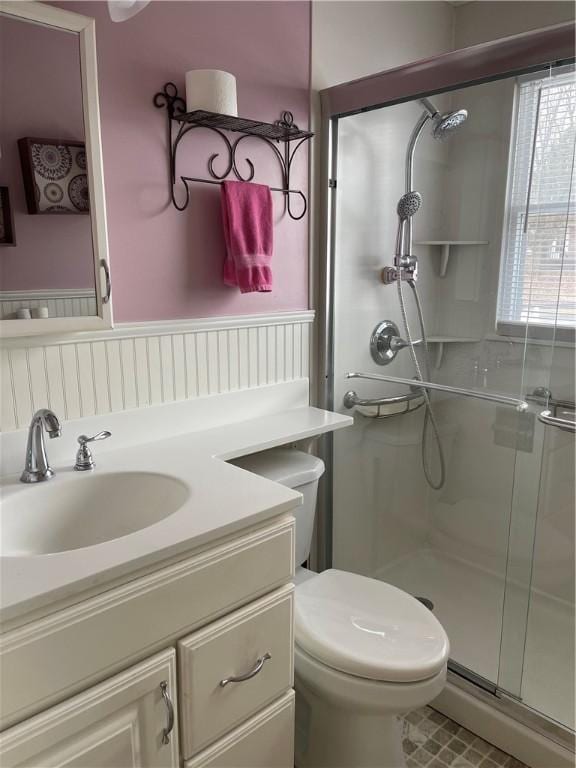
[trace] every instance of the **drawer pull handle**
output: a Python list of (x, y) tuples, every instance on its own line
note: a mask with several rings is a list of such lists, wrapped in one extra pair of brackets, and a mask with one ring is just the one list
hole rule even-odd
[(263, 656), (258, 658), (252, 670), (244, 674), (223, 679), (220, 682), (220, 686), (224, 687), (230, 683), (242, 682), (252, 678), (258, 674), (262, 669), (266, 661), (272, 659), (271, 654), (267, 652)]
[(168, 685), (166, 681), (162, 681), (160, 684), (161, 693), (167, 708), (168, 714), (168, 718), (167, 727), (163, 729), (161, 741), (163, 745), (168, 745), (170, 742), (170, 733), (172, 732), (174, 725), (174, 709), (168, 691)]

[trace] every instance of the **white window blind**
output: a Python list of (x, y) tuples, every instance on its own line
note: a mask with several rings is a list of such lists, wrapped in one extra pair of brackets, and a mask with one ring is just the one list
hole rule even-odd
[(512, 133), (506, 211), (506, 219), (498, 296), (497, 317), (498, 332), (510, 335), (523, 335), (528, 325), (530, 335), (550, 338), (556, 325), (558, 338), (575, 333), (576, 321), (576, 195), (574, 179), (574, 167), (576, 140), (576, 83), (573, 72), (533, 77), (517, 84), (515, 122)]

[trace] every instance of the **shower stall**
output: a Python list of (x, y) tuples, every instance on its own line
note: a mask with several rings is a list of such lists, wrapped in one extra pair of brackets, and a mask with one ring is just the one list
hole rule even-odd
[(321, 512), (319, 565), (356, 572), (394, 584), (428, 603), (447, 631), (451, 642), (450, 681), (564, 745), (574, 744), (574, 334), (576, 326), (576, 191), (574, 173), (576, 137), (576, 89), (572, 29), (565, 25), (477, 46), (323, 91), (326, 210), (322, 403), (354, 417), (354, 426), (333, 436), (327, 444), (328, 483)]

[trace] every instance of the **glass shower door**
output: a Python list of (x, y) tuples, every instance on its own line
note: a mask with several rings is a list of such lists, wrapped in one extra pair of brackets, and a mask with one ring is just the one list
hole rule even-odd
[[(532, 290), (527, 313), (530, 332), (548, 330), (548, 337), (538, 343), (528, 338), (526, 366), (526, 395), (535, 416), (533, 450), (529, 455), (517, 454), (508, 559), (499, 687), (520, 699), (522, 703), (553, 721), (574, 731), (575, 628), (574, 587), (575, 558), (574, 547), (575, 471), (575, 386), (574, 331), (576, 312), (576, 191), (574, 187), (574, 156), (576, 149), (576, 119), (574, 113), (574, 81), (571, 75), (566, 81), (571, 92), (571, 109), (546, 113), (535, 131), (534, 189), (535, 211), (525, 227), (526, 241), (524, 249), (533, 260), (533, 269), (545, 272), (546, 280)], [(554, 169), (552, 184), (538, 154), (539, 134), (547, 135), (550, 131), (546, 121), (561, 122), (563, 130), (555, 138), (564, 144), (565, 159), (559, 171)], [(554, 195), (565, 202), (552, 209)], [(545, 199), (546, 207), (537, 204)]]
[[(422, 467), (423, 409), (354, 407), (354, 426), (333, 435), (332, 565), (391, 583), (430, 603), (451, 639), (451, 668), (496, 695), (513, 697), (559, 723), (571, 725), (573, 634), (574, 445), (573, 436), (543, 424), (537, 417), (547, 405), (567, 414), (574, 399), (574, 345), (566, 339), (566, 321), (575, 318), (573, 223), (561, 236), (568, 247), (561, 247), (554, 189), (535, 176), (531, 153), (536, 145), (534, 129), (547, 110), (538, 91), (554, 73), (544, 73), (486, 83), (431, 97), (441, 112), (464, 108), (470, 113), (466, 126), (443, 143), (423, 135), (415, 159), (414, 178), (423, 203), (414, 220), (414, 250), (418, 258), (418, 288), (427, 322), (433, 383), (526, 399), (531, 407), (523, 414), (506, 405), (434, 391), (433, 402), (446, 461), (446, 481), (437, 491), (428, 485)], [(416, 100), (338, 119), (336, 199), (333, 238), (332, 396), (335, 408), (349, 414), (346, 395), (351, 389), (364, 400), (407, 393), (405, 384), (345, 378), (350, 370), (410, 379), (416, 371), (405, 347), (384, 368), (371, 356), (370, 335), (382, 321), (392, 321), (405, 336), (396, 287), (380, 282), (380, 270), (393, 260), (397, 222), (396, 204), (404, 191), (404, 147), (422, 107)], [(529, 290), (522, 281), (520, 255), (537, 268)], [(411, 335), (418, 336), (417, 311), (406, 288)], [(566, 156), (552, 153), (553, 163), (545, 168), (558, 180)], [(519, 185), (511, 189), (509, 160), (518, 170)], [(526, 194), (530, 183), (533, 206), (526, 221)], [(427, 452), (433, 469), (438, 470), (433, 444)], [(550, 222), (553, 230), (533, 227), (535, 220)], [(509, 260), (501, 272), (503, 253)], [(549, 263), (539, 258), (546, 251)]]
[[(538, 428), (543, 432), (541, 440), (541, 461), (534, 542), (531, 558), (531, 573), (520, 697), (523, 703), (547, 717), (571, 729), (575, 729), (574, 697), (575, 663), (575, 611), (574, 588), (575, 556), (574, 552), (575, 468), (575, 433), (539, 422)], [(576, 418), (574, 402), (574, 348), (554, 346), (548, 386), (550, 394), (541, 408), (552, 413), (553, 417), (574, 423)]]
[[(427, 485), (422, 468), (423, 407), (408, 413), (354, 408), (354, 426), (333, 436), (332, 566), (384, 580), (430, 602), (450, 636), (452, 664), (492, 691), (498, 687), (509, 538), (518, 435), (514, 408), (435, 392), (433, 401), (446, 459), (446, 483), (437, 491)], [(525, 355), (523, 339), (494, 338), (494, 317), (505, 190), (505, 171), (515, 84), (504, 80), (433, 97), (442, 111), (465, 106), (471, 114), (466, 128), (443, 143), (424, 136), (415, 159), (415, 183), (425, 201), (414, 222), (414, 241), (419, 260), (418, 286), (428, 328), (434, 383), (521, 396)], [(416, 101), (339, 119), (338, 133), (338, 185), (334, 257), (333, 397), (335, 407), (348, 414), (342, 400), (349, 389), (365, 399), (406, 393), (405, 385), (346, 379), (346, 372), (357, 371), (411, 378), (415, 372), (407, 348), (384, 368), (375, 362), (370, 353), (370, 335), (380, 322), (388, 319), (403, 328), (396, 286), (384, 286), (378, 276), (383, 265), (390, 263), (394, 252), (397, 220), (396, 204), (403, 191), (404, 146), (421, 109)], [(408, 319), (417, 337), (417, 312), (407, 288)], [(433, 449), (428, 451), (433, 470), (437, 470)], [(448, 243), (449, 259), (443, 257)]]

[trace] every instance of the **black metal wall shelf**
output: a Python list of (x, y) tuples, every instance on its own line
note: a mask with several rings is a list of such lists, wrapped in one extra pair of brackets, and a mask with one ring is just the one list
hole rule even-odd
[[(290, 189), (290, 178), (293, 159), (299, 147), (313, 136), (312, 132), (301, 130), (294, 123), (292, 112), (284, 111), (279, 120), (273, 123), (268, 123), (200, 110), (187, 113), (185, 102), (179, 95), (175, 83), (165, 83), (163, 90), (154, 96), (154, 106), (167, 109), (167, 134), (170, 157), (171, 196), (173, 205), (179, 210), (184, 210), (190, 202), (189, 182), (219, 184), (231, 175), (240, 181), (252, 181), (255, 174), (255, 166), (249, 158), (244, 158), (248, 170), (246, 174), (240, 171), (237, 161), (237, 151), (240, 143), (249, 138), (257, 138), (265, 142), (274, 152), (280, 164), (282, 177), (282, 187), (269, 187), (273, 191), (283, 193), (285, 210), (292, 219), (299, 220), (307, 213), (307, 200), (302, 190)], [(176, 159), (178, 146), (184, 135), (197, 128), (209, 129), (218, 135), (223, 142), (227, 158), (223, 172), (218, 172), (213, 166), (220, 153), (214, 153), (209, 157), (207, 166), (211, 179), (183, 176), (179, 176), (186, 193), (184, 204), (178, 204), (174, 192), (176, 182)], [(293, 213), (291, 199), (294, 194), (301, 199), (302, 210), (297, 214)], [(223, 131), (242, 134), (233, 141)], [(173, 122), (178, 124), (178, 131), (173, 135)], [(283, 152), (277, 146), (283, 144)]]
[(292, 113), (284, 112), (283, 117), (290, 116), (290, 122), (278, 121), (272, 124), (200, 110), (175, 116), (176, 121), (194, 124), (257, 136), (281, 142), (286, 142), (301, 138), (305, 139), (313, 137), (313, 133), (299, 129), (293, 122)]

